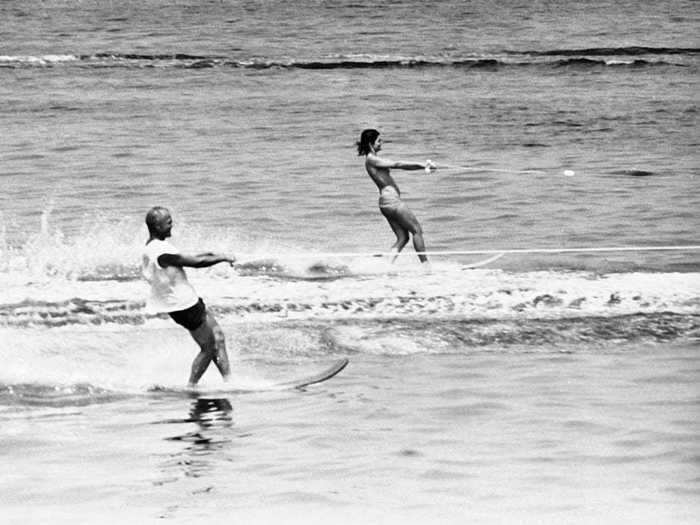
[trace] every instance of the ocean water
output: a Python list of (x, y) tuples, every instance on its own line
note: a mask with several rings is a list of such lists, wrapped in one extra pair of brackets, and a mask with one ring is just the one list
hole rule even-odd
[[(2, 523), (227, 523), (694, 523), (700, 510), (699, 344), (700, 334), (700, 161), (698, 136), (700, 13), (696, 2), (396, 1), (184, 1), (10, 0), (0, 4), (0, 353), (0, 449), (6, 466), (0, 484)], [(224, 328), (235, 377), (226, 390), (214, 370), (207, 371), (198, 394), (181, 394), (196, 347), (185, 331), (165, 317), (146, 314), (138, 263), (146, 235), (143, 216), (156, 203), (174, 212), (173, 242), (184, 251), (222, 251), (238, 255), (239, 265), (188, 271), (190, 279)], [(386, 252), (394, 240), (354, 145), (362, 128), (379, 128), (388, 158), (436, 162), (461, 168), (392, 173), (423, 227), (432, 265), (428, 272), (408, 246), (395, 265), (369, 254)], [(279, 390), (275, 383), (319, 371), (339, 357), (349, 357), (350, 365), (333, 380), (301, 390)], [(482, 267), (471, 266), (499, 252), (505, 255)]]

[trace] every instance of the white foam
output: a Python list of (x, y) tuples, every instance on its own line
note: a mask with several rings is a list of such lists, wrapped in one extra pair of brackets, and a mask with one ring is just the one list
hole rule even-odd
[(45, 55), (36, 56), (28, 55), (0, 55), (0, 63), (22, 63), (34, 65), (42, 65), (52, 63), (57, 63), (70, 62), (80, 60), (77, 56), (68, 54), (62, 55), (56, 55), (49, 54)]

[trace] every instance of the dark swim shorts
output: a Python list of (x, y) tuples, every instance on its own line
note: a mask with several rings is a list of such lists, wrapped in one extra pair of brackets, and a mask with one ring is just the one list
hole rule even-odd
[(199, 298), (198, 302), (194, 305), (184, 310), (171, 312), (169, 314), (174, 321), (190, 331), (194, 330), (201, 326), (206, 321), (206, 308), (203, 300)]

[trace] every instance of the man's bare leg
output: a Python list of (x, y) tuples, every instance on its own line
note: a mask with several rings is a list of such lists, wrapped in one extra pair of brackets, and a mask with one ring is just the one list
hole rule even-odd
[(230, 375), (230, 367), (225, 346), (225, 339), (223, 333), (218, 324), (211, 314), (207, 313), (205, 322), (196, 329), (190, 332), (192, 336), (200, 347), (200, 351), (193, 361), (191, 371), (189, 382), (189, 386), (196, 385), (213, 359), (224, 380), (228, 380)]
[(212, 327), (215, 340), (215, 354), (213, 360), (225, 382), (230, 378), (230, 366), (226, 346), (225, 336), (216, 319), (207, 311), (207, 321)]

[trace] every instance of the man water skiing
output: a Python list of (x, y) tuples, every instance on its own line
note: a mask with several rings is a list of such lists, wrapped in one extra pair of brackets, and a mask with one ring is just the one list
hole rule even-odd
[(151, 312), (167, 312), (174, 321), (187, 329), (200, 348), (200, 352), (193, 361), (188, 386), (194, 387), (213, 360), (225, 382), (230, 378), (230, 367), (223, 332), (213, 316), (187, 279), (184, 267), (203, 268), (224, 262), (235, 263), (235, 257), (209, 253), (194, 255), (181, 254), (167, 239), (171, 236), (172, 218), (168, 208), (157, 206), (150, 209), (145, 217), (149, 235), (142, 257), (142, 274), (151, 286), (147, 307)]

